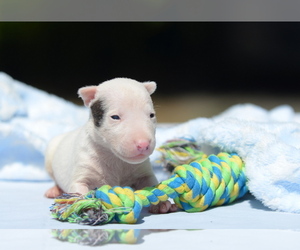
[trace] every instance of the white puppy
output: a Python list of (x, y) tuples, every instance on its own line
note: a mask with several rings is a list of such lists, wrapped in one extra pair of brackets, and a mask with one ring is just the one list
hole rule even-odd
[[(50, 142), (47, 150), (45, 162), (47, 171), (57, 184), (46, 192), (46, 197), (53, 198), (64, 192), (85, 194), (90, 190), (106, 184), (113, 186), (130, 186), (135, 189), (139, 189), (157, 184), (157, 180), (150, 165), (149, 156), (153, 151), (155, 146), (155, 133), (156, 119), (152, 101), (150, 96), (156, 89), (156, 82), (150, 82), (141, 83), (128, 78), (116, 78), (98, 85), (80, 88), (78, 94), (83, 99), (85, 106), (90, 107), (90, 117), (85, 125), (75, 130), (56, 137)], [(177, 207), (169, 202), (165, 202), (158, 206), (151, 206), (150, 211), (154, 213), (161, 213), (177, 210)]]

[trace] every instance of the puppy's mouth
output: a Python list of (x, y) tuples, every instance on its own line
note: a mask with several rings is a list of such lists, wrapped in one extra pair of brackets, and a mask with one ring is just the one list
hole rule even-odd
[(140, 154), (133, 156), (129, 157), (125, 157), (125, 159), (124, 159), (126, 162), (136, 164), (141, 163), (146, 160), (149, 156), (148, 154)]
[(135, 160), (147, 158), (148, 156), (149, 155), (142, 154), (138, 154), (138, 155), (132, 157), (128, 157), (126, 158), (134, 160), (137, 159)]
[(150, 156), (147, 154), (140, 154), (132, 156), (126, 156), (118, 154), (120, 159), (121, 159), (126, 162), (132, 164), (138, 164), (143, 162)]

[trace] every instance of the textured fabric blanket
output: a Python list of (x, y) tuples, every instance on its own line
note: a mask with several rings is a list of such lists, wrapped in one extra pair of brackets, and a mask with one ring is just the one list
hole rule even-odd
[[(157, 147), (167, 140), (179, 137), (193, 137), (203, 147), (203, 151), (207, 153), (216, 153), (220, 151), (235, 152), (245, 160), (249, 191), (267, 207), (279, 211), (300, 213), (300, 115), (287, 105), (277, 107), (270, 111), (251, 104), (244, 104), (234, 106), (219, 115), (212, 118), (197, 118), (178, 125), (157, 128)], [(82, 106), (78, 106), (58, 97), (34, 88), (13, 79), (4, 73), (0, 73), (0, 180), (46, 181), (50, 180), (44, 169), (44, 154), (47, 144), (52, 137), (75, 128), (85, 123), (88, 118), (88, 110)], [(167, 175), (163, 172), (159, 162), (160, 153), (155, 151), (151, 157), (151, 161), (159, 179), (163, 180)]]
[(88, 111), (83, 107), (77, 106), (63, 99), (27, 85), (13, 79), (6, 74), (0, 72), (0, 180), (24, 180), (39, 181), (50, 180), (44, 169), (44, 153), (46, 149), (48, 141), (54, 136), (63, 132), (66, 132), (83, 124), (88, 118)]

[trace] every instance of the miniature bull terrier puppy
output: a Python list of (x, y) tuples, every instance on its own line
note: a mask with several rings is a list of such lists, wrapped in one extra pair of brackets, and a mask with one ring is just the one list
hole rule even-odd
[[(128, 78), (116, 78), (94, 86), (81, 87), (78, 91), (79, 96), (83, 99), (84, 105), (90, 108), (90, 117), (85, 125), (73, 131), (58, 136), (51, 140), (48, 146), (45, 159), (46, 170), (55, 182), (55, 186), (49, 189), (44, 195), (49, 198), (57, 197), (64, 192), (85, 194), (90, 190), (107, 184), (113, 186), (129, 186), (136, 190), (148, 186), (152, 186), (158, 183), (150, 164), (149, 155), (153, 152), (155, 145), (156, 116), (150, 95), (156, 90), (156, 82), (146, 82), (142, 83)], [(163, 213), (177, 211), (177, 206), (168, 201), (150, 207), (149, 211), (153, 213)]]

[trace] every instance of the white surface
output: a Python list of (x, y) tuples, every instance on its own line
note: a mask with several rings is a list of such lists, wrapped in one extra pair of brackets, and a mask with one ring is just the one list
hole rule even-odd
[(63, 228), (76, 229), (98, 228), (101, 229), (196, 229), (285, 229), (300, 230), (300, 214), (286, 213), (273, 211), (265, 207), (251, 195), (247, 195), (243, 198), (227, 206), (215, 207), (205, 211), (197, 213), (178, 212), (169, 214), (155, 215), (151, 214), (145, 209), (142, 214), (136, 225), (112, 223), (100, 226), (88, 226), (57, 221), (50, 216), (49, 208), (54, 200), (45, 198), (43, 195), (46, 190), (54, 184), (50, 182), (41, 183), (25, 182), (0, 182), (0, 199), (2, 203), (0, 207), (0, 229), (59, 229)]
[[(290, 250), (299, 249), (300, 245), (300, 232), (287, 230), (222, 230), (214, 229), (212, 230), (198, 230), (194, 231), (184, 230), (178, 230), (163, 232), (155, 232), (147, 230), (141, 230), (135, 244), (109, 243), (102, 245), (106, 249), (141, 249), (145, 250), (150, 249), (161, 249), (165, 248), (174, 250), (181, 249), (207, 249), (211, 250), (218, 249), (227, 250), (237, 249), (250, 250), (257, 249), (272, 250), (281, 249)], [(54, 249), (58, 250), (62, 249), (66, 250), (71, 249), (82, 249), (83, 246), (77, 243), (63, 242), (58, 240), (51, 235), (51, 230), (0, 230), (0, 248), (8, 250), (13, 249), (29, 249), (33, 250)]]

